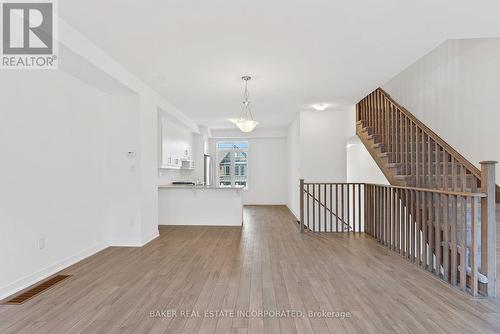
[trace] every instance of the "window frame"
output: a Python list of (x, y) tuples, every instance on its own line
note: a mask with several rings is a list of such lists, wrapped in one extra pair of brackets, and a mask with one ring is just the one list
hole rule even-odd
[[(217, 184), (220, 188), (220, 179), (221, 175), (220, 168), (220, 162), (228, 152), (230, 156), (230, 169), (231, 183), (230, 187), (235, 187), (241, 189), (248, 190), (249, 186), (249, 170), (250, 172), (249, 163), (249, 152), (250, 146), (248, 141), (242, 140), (221, 140), (215, 142), (216, 161), (217, 165), (216, 168)], [(247, 153), (246, 162), (246, 185), (243, 187), (237, 187), (236, 184), (236, 166), (234, 154), (239, 151)], [(244, 143), (248, 146), (245, 148), (241, 148), (238, 150), (233, 147), (225, 149), (219, 149), (219, 143), (229, 143), (233, 144), (240, 143)]]

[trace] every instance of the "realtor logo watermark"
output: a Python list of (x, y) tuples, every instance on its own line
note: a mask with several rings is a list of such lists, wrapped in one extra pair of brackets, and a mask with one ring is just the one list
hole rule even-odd
[(56, 69), (58, 65), (57, 44), (55, 40), (57, 30), (55, 16), (56, 5), (54, 1), (42, 0), (35, 0), (30, 2), (12, 1), (0, 1), (2, 23), (1, 24), (2, 47), (0, 68), (5, 69)]

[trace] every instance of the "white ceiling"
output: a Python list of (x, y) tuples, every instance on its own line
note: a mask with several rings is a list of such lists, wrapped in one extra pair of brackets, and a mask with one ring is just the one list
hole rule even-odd
[(63, 43), (59, 45), (58, 53), (60, 60), (58, 65), (60, 70), (70, 73), (89, 85), (100, 90), (105, 93), (114, 95), (115, 94), (135, 94), (132, 90), (117, 80), (106, 74), (100, 69), (91, 63), (86, 59), (65, 46)]
[(443, 0), (247, 0), (88, 0), (72, 1), (59, 1), (59, 15), (160, 93), (196, 122), (214, 128), (233, 128), (228, 119), (237, 117), (242, 99), (243, 85), (240, 78), (244, 73), (254, 76), (249, 85), (255, 118), (261, 123), (260, 129), (286, 128), (298, 111), (310, 110), (312, 104), (321, 102), (334, 104), (334, 108), (340, 109), (352, 104), (448, 38), (500, 37), (500, 2), (496, 0), (481, 1)]

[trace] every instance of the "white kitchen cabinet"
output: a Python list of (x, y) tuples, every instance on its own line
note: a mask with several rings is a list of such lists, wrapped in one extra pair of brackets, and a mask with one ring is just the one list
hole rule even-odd
[(187, 129), (180, 125), (161, 117), (161, 155), (160, 168), (171, 169), (192, 169), (193, 167), (191, 163), (192, 159), (193, 145), (193, 134)]

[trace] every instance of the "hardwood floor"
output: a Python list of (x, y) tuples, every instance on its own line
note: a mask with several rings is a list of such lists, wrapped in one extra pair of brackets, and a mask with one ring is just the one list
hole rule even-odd
[[(299, 233), (294, 218), (284, 206), (250, 206), (245, 208), (245, 223), (243, 228), (227, 227), (161, 227), (161, 237), (142, 248), (109, 248), (63, 271), (73, 276), (54, 288), (20, 306), (0, 305), (0, 333), (281, 333), (500, 333), (500, 300), (472, 299), (427, 274), (367, 236), (355, 235)], [(229, 317), (180, 317), (181, 310), (303, 310), (350, 312), (350, 318), (310, 317)], [(150, 311), (177, 310), (177, 317), (150, 317)]]

